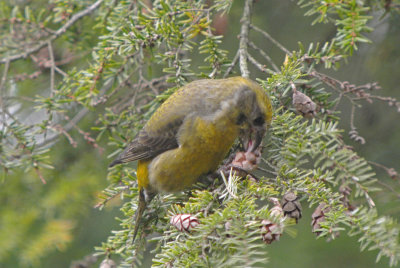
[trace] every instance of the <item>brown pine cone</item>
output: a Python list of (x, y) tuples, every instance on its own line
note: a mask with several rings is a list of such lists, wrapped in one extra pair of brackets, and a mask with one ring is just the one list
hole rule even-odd
[(312, 228), (312, 232), (315, 233), (318, 237), (321, 233), (321, 231), (316, 231), (321, 228), (321, 227), (320, 223), (324, 221), (325, 221), (325, 214), (330, 211), (328, 206), (327, 208), (325, 203), (321, 203), (315, 210), (312, 215), (312, 220), (311, 224)]
[(272, 197), (268, 199), (270, 200), (269, 201), (273, 203), (274, 205), (270, 210), (270, 215), (276, 217), (283, 217), (283, 212), (282, 207), (278, 199), (273, 197)]
[(296, 224), (298, 221), (302, 216), (302, 208), (297, 196), (292, 192), (287, 192), (283, 197), (281, 202), (284, 215), (284, 216), (288, 215), (287, 216), (296, 220)]
[(117, 266), (115, 262), (111, 259), (109, 258), (107, 258), (103, 260), (100, 265), (99, 268), (116, 268)]
[(274, 223), (269, 220), (263, 220), (262, 223), (261, 232), (263, 241), (267, 244), (271, 244), (274, 241), (279, 241), (280, 236), (282, 235), (282, 231), (280, 227), (275, 223)]
[(245, 177), (248, 173), (256, 168), (260, 161), (260, 155), (261, 155), (259, 151), (253, 152), (243, 152), (239, 151), (241, 152), (237, 152), (232, 162), (231, 163), (232, 168), (233, 166), (233, 170), (235, 170), (238, 172), (238, 176)]
[(352, 189), (349, 186), (343, 185), (339, 187), (339, 191), (342, 195), (342, 197), (340, 199), (344, 206), (345, 207), (350, 211), (354, 210), (354, 206), (350, 203), (349, 197), (351, 193)]
[(306, 95), (294, 89), (292, 98), (293, 100), (293, 105), (300, 114), (307, 118), (311, 118), (315, 116), (316, 115), (316, 111), (317, 105)]

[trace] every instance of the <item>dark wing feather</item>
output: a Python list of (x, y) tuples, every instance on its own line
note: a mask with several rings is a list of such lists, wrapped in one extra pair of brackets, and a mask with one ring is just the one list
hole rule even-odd
[(152, 135), (150, 134), (144, 129), (140, 131), (138, 135), (125, 149), (109, 166), (110, 167), (114, 166), (114, 165), (133, 161), (137, 160), (150, 159), (164, 152), (178, 147), (178, 142), (176, 137), (181, 121), (174, 124), (170, 124), (169, 123), (168, 130), (160, 131)]

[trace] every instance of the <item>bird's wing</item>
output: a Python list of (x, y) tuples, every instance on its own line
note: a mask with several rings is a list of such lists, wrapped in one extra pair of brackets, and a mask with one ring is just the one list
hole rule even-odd
[(163, 128), (154, 133), (146, 131), (146, 128), (142, 129), (137, 136), (125, 149), (110, 165), (111, 167), (117, 164), (138, 160), (148, 159), (153, 158), (161, 153), (178, 147), (177, 135), (179, 128), (182, 124), (182, 120), (177, 120), (174, 122), (169, 124)]
[[(164, 152), (179, 147), (177, 135), (185, 119), (186, 120), (193, 120), (195, 116), (207, 115), (211, 114), (220, 108), (220, 102), (232, 95), (232, 90), (218, 90), (218, 86), (222, 86), (220, 82), (216, 80), (199, 80), (188, 84), (174, 93), (158, 108), (138, 135), (127, 147), (110, 166), (118, 164), (137, 160), (150, 159)], [(228, 89), (232, 88), (236, 90), (235, 83), (227, 85)], [(222, 96), (218, 96), (222, 93)]]

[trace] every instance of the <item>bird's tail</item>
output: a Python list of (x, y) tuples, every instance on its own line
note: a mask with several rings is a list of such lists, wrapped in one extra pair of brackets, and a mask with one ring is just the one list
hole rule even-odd
[(135, 213), (135, 224), (132, 242), (132, 245), (134, 242), (140, 226), (140, 224), (142, 217), (147, 205), (146, 203), (144, 191), (144, 188), (140, 188), (139, 193), (139, 198), (138, 207)]
[(139, 194), (138, 208), (137, 209), (135, 213), (135, 224), (132, 243), (133, 244), (137, 235), (140, 225), (141, 227), (141, 222), (143, 214), (146, 208), (148, 203), (153, 199), (156, 194), (156, 193), (151, 192), (147, 191), (142, 187), (140, 187)]

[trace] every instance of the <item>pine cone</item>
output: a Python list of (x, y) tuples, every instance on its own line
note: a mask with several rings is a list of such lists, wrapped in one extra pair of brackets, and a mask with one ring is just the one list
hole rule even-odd
[(280, 236), (282, 235), (282, 231), (280, 227), (275, 223), (274, 223), (269, 220), (264, 220), (260, 223), (262, 223), (261, 232), (263, 241), (267, 244), (271, 244), (274, 241), (279, 241)]
[(232, 160), (231, 164), (232, 168), (238, 172), (238, 176), (244, 177), (247, 175), (246, 171), (250, 172), (256, 168), (260, 161), (260, 152), (256, 151), (257, 152), (237, 152), (234, 159)]
[(295, 219), (297, 224), (298, 220), (302, 217), (302, 211), (301, 213), (302, 208), (297, 196), (292, 192), (287, 192), (283, 197), (281, 202), (284, 215)]
[(303, 115), (305, 117), (310, 118), (315, 116), (317, 105), (306, 95), (294, 89), (292, 98), (293, 100), (293, 104), (297, 111)]
[(199, 221), (198, 221), (197, 217), (193, 216), (190, 214), (178, 214), (171, 217), (170, 224), (174, 226), (180, 231), (185, 231), (189, 232), (194, 228), (199, 225)]
[(111, 259), (107, 258), (103, 260), (100, 265), (99, 268), (115, 268), (117, 267), (116, 263)]
[(270, 215), (276, 217), (281, 217), (283, 216), (283, 212), (282, 207), (278, 199), (276, 198), (271, 197), (270, 199), (269, 197), (269, 201), (273, 203), (274, 205), (270, 210)]
[(350, 204), (349, 196), (350, 196), (352, 190), (349, 186), (343, 185), (339, 187), (339, 191), (342, 195), (342, 197), (340, 199), (344, 206), (345, 207), (350, 211), (354, 210), (354, 206)]
[(325, 203), (321, 203), (315, 210), (312, 215), (312, 220), (311, 224), (312, 228), (312, 232), (315, 233), (318, 237), (321, 233), (321, 231), (316, 231), (321, 228), (321, 227), (320, 223), (324, 221), (325, 221), (325, 214), (330, 211), (328, 206), (327, 208)]

